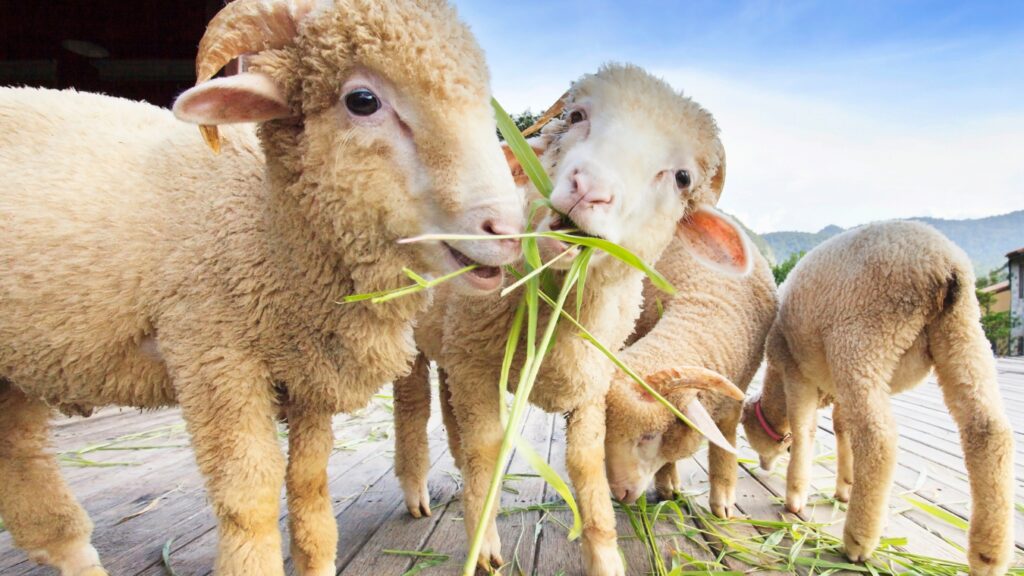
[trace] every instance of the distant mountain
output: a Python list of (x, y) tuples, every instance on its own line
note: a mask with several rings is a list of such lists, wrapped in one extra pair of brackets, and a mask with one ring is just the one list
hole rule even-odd
[[(1006, 214), (978, 219), (951, 220), (923, 217), (907, 219), (926, 223), (936, 228), (964, 250), (974, 263), (976, 273), (980, 275), (1006, 264), (1005, 254), (1015, 249), (1024, 247), (1024, 209)], [(840, 226), (830, 225), (815, 233), (803, 232), (773, 232), (760, 235), (770, 248), (777, 262), (785, 261), (791, 254), (801, 251), (809, 251), (823, 241), (844, 231)]]

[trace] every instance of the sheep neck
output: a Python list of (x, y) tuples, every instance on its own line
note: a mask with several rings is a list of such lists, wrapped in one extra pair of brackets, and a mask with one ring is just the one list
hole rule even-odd
[(781, 378), (774, 373), (770, 367), (766, 374), (760, 398), (760, 405), (763, 416), (776, 433), (783, 436), (791, 432), (787, 411), (784, 384)]

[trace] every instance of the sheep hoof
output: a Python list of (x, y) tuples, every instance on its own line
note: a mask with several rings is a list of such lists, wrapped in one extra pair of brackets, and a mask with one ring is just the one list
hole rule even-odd
[(795, 493), (789, 493), (786, 497), (786, 508), (790, 513), (798, 514), (802, 511), (806, 503), (806, 498), (803, 494)]
[(1005, 554), (995, 553), (989, 554), (978, 552), (971, 550), (969, 554), (969, 563), (971, 576), (1001, 576), (1007, 573), (1010, 563)]
[(414, 518), (431, 517), (430, 497), (429, 490), (426, 481), (418, 482), (418, 486), (403, 486), (405, 501), (408, 511)]
[(497, 533), (496, 526), (492, 526), (484, 540), (477, 561), (477, 565), (488, 573), (490, 573), (504, 564), (501, 554), (501, 547), (500, 538)]
[(583, 553), (586, 576), (625, 576), (624, 564), (614, 540), (609, 543), (598, 544), (584, 540)]
[(728, 519), (732, 517), (731, 506), (732, 505), (720, 503), (711, 503), (711, 509), (712, 513), (718, 518), (723, 519)]
[(676, 487), (671, 485), (660, 485), (656, 487), (656, 491), (657, 495), (660, 500), (674, 500), (677, 493)]
[(856, 563), (867, 561), (873, 554), (878, 542), (878, 538), (859, 538), (851, 534), (848, 529), (844, 529), (844, 546), (845, 552), (850, 561)]
[(844, 503), (848, 503), (850, 498), (851, 488), (850, 486), (845, 486), (841, 487), (837, 487), (834, 495), (834, 499), (840, 502)]

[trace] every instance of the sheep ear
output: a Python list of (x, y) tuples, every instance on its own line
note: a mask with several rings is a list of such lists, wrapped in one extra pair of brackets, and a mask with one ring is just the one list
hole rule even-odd
[(234, 123), (261, 122), (275, 119), (289, 117), (293, 115), (279, 86), (266, 75), (257, 73), (243, 73), (236, 75), (209, 80), (194, 87), (181, 94), (174, 103), (173, 110), (176, 117), (182, 121), (209, 126)]
[[(509, 146), (507, 142), (502, 142), (501, 147), (516, 185), (521, 187), (529, 184), (529, 178), (521, 165)], [(534, 152), (539, 158), (545, 151), (548, 143), (550, 139), (543, 136), (539, 136), (526, 140)]]
[(752, 267), (750, 243), (742, 229), (728, 217), (707, 205), (700, 205), (678, 223), (676, 236), (684, 242), (693, 256), (709, 267), (734, 275), (746, 275)]

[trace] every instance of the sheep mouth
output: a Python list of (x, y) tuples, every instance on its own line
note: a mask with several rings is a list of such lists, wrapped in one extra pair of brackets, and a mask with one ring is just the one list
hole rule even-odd
[(500, 267), (485, 265), (471, 258), (462, 252), (456, 249), (447, 243), (444, 243), (450, 257), (459, 268), (463, 268), (471, 266), (476, 266), (461, 276), (470, 284), (474, 287), (481, 290), (492, 290), (501, 285), (503, 274)]
[(567, 215), (561, 213), (555, 212), (549, 223), (549, 230), (555, 232), (571, 233), (574, 236), (599, 239), (604, 239), (600, 236), (588, 232), (575, 222)]

